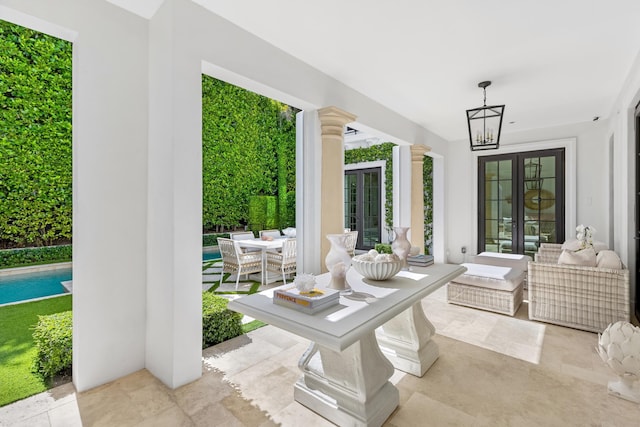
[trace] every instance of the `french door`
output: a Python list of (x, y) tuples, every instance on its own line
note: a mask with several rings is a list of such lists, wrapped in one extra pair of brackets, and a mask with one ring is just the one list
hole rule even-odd
[(345, 227), (358, 232), (357, 249), (373, 249), (376, 243), (381, 243), (381, 188), (382, 184), (381, 177), (381, 168), (364, 169), (345, 171), (345, 182), (344, 197)]
[(565, 237), (564, 182), (564, 149), (548, 150), (478, 157), (478, 253), (485, 251), (492, 252), (525, 254), (533, 257), (541, 243), (563, 242)]

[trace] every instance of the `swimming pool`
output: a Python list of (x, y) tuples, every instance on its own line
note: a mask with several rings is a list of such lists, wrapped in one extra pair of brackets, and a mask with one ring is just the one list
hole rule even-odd
[(203, 261), (206, 261), (216, 259), (220, 259), (221, 257), (217, 247), (214, 249), (209, 249), (203, 250)]
[(0, 276), (0, 305), (10, 303), (56, 295), (65, 293), (65, 289), (60, 282), (72, 280), (72, 272), (71, 268), (61, 269), (12, 275)]
[[(4, 276), (0, 275), (0, 305), (63, 294), (67, 292), (60, 282), (72, 281), (72, 269), (68, 268), (30, 273), (18, 274)], [(216, 248), (203, 251), (202, 261), (220, 259), (220, 254)]]

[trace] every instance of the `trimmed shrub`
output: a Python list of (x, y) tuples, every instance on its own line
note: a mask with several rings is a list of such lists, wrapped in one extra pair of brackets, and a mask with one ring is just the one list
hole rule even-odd
[(390, 244), (383, 243), (379, 243), (375, 245), (375, 250), (379, 252), (377, 253), (384, 254), (392, 254), (392, 249)]
[(278, 228), (277, 213), (277, 200), (275, 196), (253, 196), (249, 198), (249, 228), (253, 231), (257, 231), (267, 229), (273, 229)]
[(223, 297), (217, 296), (209, 292), (203, 292), (202, 305), (202, 318), (203, 338), (202, 347), (203, 349), (243, 334), (241, 320), (244, 315), (227, 309), (228, 300)]
[(286, 204), (287, 202), (286, 216), (280, 218), (280, 224), (282, 229), (289, 227), (295, 227), (296, 221), (296, 191), (290, 191), (287, 193), (287, 197)]
[(45, 379), (51, 379), (56, 375), (64, 372), (70, 369), (72, 364), (72, 311), (68, 311), (44, 316), (38, 316), (39, 320), (34, 330), (33, 336), (34, 342), (37, 352), (34, 364), (33, 370)]
[(72, 245), (61, 245), (59, 246), (54, 246), (14, 249), (0, 250), (0, 268), (5, 268), (59, 262), (72, 261)]
[(229, 238), (229, 234), (228, 233), (225, 233), (221, 234), (203, 234), (203, 247), (212, 246), (217, 246), (217, 241), (218, 237)]

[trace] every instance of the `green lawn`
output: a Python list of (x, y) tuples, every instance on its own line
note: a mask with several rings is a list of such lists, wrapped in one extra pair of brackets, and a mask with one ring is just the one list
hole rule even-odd
[(35, 374), (31, 370), (36, 352), (32, 336), (33, 328), (38, 323), (38, 315), (46, 315), (71, 310), (72, 306), (71, 294), (63, 296), (32, 302), (0, 307), (0, 406), (10, 403), (46, 390), (49, 386)]
[[(33, 328), (38, 323), (38, 315), (46, 315), (71, 310), (72, 306), (71, 294), (59, 297), (32, 302), (0, 307), (0, 406), (2, 406), (44, 391), (48, 389), (49, 385), (35, 374), (31, 370), (36, 353), (32, 336)], [(266, 324), (256, 320), (243, 325), (243, 332), (247, 333)]]

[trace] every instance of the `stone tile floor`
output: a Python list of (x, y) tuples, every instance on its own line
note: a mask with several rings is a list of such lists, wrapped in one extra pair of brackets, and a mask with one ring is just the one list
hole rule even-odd
[[(607, 395), (606, 383), (614, 376), (595, 354), (596, 334), (527, 320), (527, 304), (522, 304), (515, 318), (447, 304), (443, 288), (423, 300), (425, 311), (437, 330), (435, 340), (440, 348), (440, 357), (421, 379), (398, 371), (390, 379), (400, 390), (400, 405), (383, 425), (390, 426), (640, 426), (640, 405)], [(171, 391), (145, 369), (89, 391), (77, 394), (70, 383), (1, 408), (0, 426), (301, 426), (310, 427), (333, 425), (293, 400), (293, 385), (299, 376), (297, 362), (309, 343), (296, 336), (273, 327), (267, 326), (203, 351), (203, 375), (199, 380)]]

